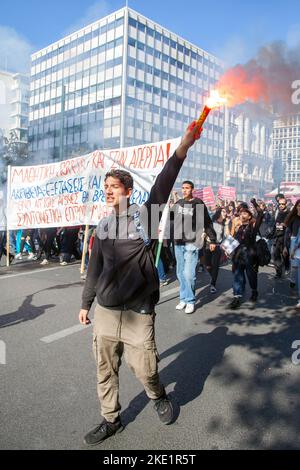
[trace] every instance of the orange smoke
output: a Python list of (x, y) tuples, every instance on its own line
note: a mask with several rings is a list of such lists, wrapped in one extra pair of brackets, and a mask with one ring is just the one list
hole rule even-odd
[(231, 69), (230, 69), (221, 77), (217, 86), (220, 95), (226, 97), (228, 106), (231, 107), (245, 102), (246, 101), (269, 103), (268, 86), (263, 76), (260, 74), (250, 75), (242, 65), (238, 65)]
[(224, 96), (227, 100), (227, 105), (231, 107), (245, 102), (262, 103), (273, 106), (273, 109), (279, 111), (297, 111), (291, 100), (292, 91), (291, 86), (294, 80), (300, 79), (300, 47), (293, 49), (288, 49), (286, 45), (282, 42), (277, 42), (261, 47), (255, 58), (243, 65), (237, 65), (227, 70), (221, 78), (216, 86), (221, 96)]

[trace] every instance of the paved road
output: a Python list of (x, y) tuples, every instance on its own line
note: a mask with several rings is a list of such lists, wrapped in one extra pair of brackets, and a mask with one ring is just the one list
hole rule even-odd
[[(202, 303), (192, 316), (175, 310), (178, 299), (178, 285), (175, 280), (162, 289), (160, 303), (157, 308), (156, 336), (161, 359), (160, 365), (161, 377), (175, 404), (177, 419), (173, 425), (165, 427), (159, 422), (152, 404), (146, 397), (141, 386), (124, 363), (120, 373), (122, 418), (126, 425), (124, 432), (106, 441), (94, 449), (116, 450), (121, 449), (294, 449), (300, 447), (300, 367), (292, 363), (292, 343), (300, 338), (300, 312), (295, 311), (296, 296), (290, 292), (287, 280), (275, 281), (271, 268), (263, 269), (259, 276), (260, 296), (257, 308), (251, 311), (246, 304), (240, 310), (232, 312), (227, 307), (230, 297), (231, 274), (229, 267), (223, 267), (220, 274), (218, 294), (209, 294), (209, 277), (205, 272), (198, 275), (198, 296)], [(55, 264), (41, 268), (38, 264), (22, 262), (9, 268), (0, 267), (1, 310), (0, 315), (0, 340), (6, 344), (6, 364), (0, 364), (0, 381), (1, 419), (0, 449), (86, 449), (81, 439), (87, 431), (99, 422), (99, 407), (96, 392), (95, 368), (91, 347), (92, 327), (82, 327), (76, 323), (83, 283), (80, 279), (78, 264), (62, 267)]]

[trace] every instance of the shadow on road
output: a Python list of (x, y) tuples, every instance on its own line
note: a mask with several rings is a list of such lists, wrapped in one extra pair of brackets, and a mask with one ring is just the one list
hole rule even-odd
[(26, 297), (20, 307), (16, 311), (2, 315), (0, 315), (0, 328), (4, 328), (28, 321), (33, 320), (38, 317), (42, 315), (50, 308), (56, 306), (56, 304), (49, 304), (38, 306), (32, 305), (33, 298), (36, 294), (48, 291), (65, 289), (71, 287), (78, 286), (82, 287), (82, 281), (77, 281), (79, 282), (72, 283), (55, 285), (48, 288), (42, 289)]
[(6, 314), (0, 316), (0, 328), (4, 328), (10, 326), (16, 325), (26, 321), (33, 320), (46, 312), (50, 308), (55, 306), (55, 304), (47, 304), (39, 306), (32, 305), (32, 301), (35, 294), (31, 294), (26, 297), (21, 306), (16, 311)]
[[(161, 354), (161, 360), (173, 354), (179, 354), (176, 358), (160, 372), (160, 377), (162, 382), (166, 387), (170, 384), (175, 383), (174, 391), (170, 396), (175, 405), (177, 418), (179, 414), (178, 405), (181, 406), (186, 404), (198, 397), (202, 392), (205, 382), (213, 367), (222, 361), (224, 350), (228, 344), (227, 335), (227, 328), (220, 327), (207, 334), (199, 334), (186, 339)], [(142, 392), (130, 402), (128, 409), (123, 412), (122, 418), (126, 424), (134, 420), (147, 404), (149, 400), (144, 392)]]
[[(226, 308), (228, 299), (220, 297), (219, 302), (224, 307), (204, 321), (214, 329), (208, 334), (200, 333), (190, 337), (163, 352), (160, 358), (165, 359), (173, 354), (177, 356), (159, 374), (165, 386), (174, 384), (174, 392), (171, 393), (172, 401), (180, 407), (198, 398), (201, 394), (207, 379), (213, 371), (214, 385), (224, 390), (227, 397), (232, 393), (232, 402), (230, 414), (224, 417), (218, 409), (211, 410), (211, 419), (205, 431), (215, 436), (220, 432), (220, 438), (225, 435), (235, 435), (234, 448), (277, 449), (300, 449), (300, 403), (299, 399), (300, 375), (294, 374), (291, 356), (296, 351), (292, 347), (293, 342), (300, 339), (300, 313), (295, 310), (295, 300), (289, 290), (287, 280), (277, 281), (268, 273), (260, 273), (259, 277), (260, 295), (257, 310), (249, 310), (246, 303), (234, 312)], [(134, 398), (122, 415), (125, 423), (133, 421), (149, 401), (144, 392)], [(238, 361), (236, 354), (224, 354), (227, 348), (240, 347), (245, 361), (244, 367), (242, 360)], [(227, 271), (222, 275), (222, 288), (231, 283), (231, 273)], [(242, 430), (236, 439), (236, 429)]]

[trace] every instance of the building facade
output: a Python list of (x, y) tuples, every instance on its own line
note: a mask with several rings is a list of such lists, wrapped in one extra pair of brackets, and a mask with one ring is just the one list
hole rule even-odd
[(246, 107), (241, 106), (229, 110), (225, 109), (225, 125), (224, 156), (226, 172), (226, 185), (235, 187), (238, 199), (248, 200), (254, 196), (261, 198), (273, 188), (273, 148), (272, 143), (273, 121), (273, 116), (265, 110), (260, 110), (256, 107), (248, 105)]
[(7, 171), (7, 165), (12, 164), (16, 165), (24, 163), (24, 159), (28, 158), (28, 125), (29, 103), (29, 77), (22, 74), (16, 74), (5, 71), (0, 71), (0, 184), (6, 181)]
[(281, 182), (300, 182), (300, 114), (294, 114), (284, 117), (277, 118), (274, 122), (273, 144), (274, 150), (274, 178), (277, 186), (279, 187)]
[(7, 136), (10, 128), (10, 118), (11, 106), (13, 81), (13, 74), (5, 71), (0, 71), (0, 128), (3, 135)]
[[(222, 63), (215, 57), (129, 8), (126, 7), (64, 38), (32, 55), (30, 95), (30, 122), (29, 135), (30, 149), (41, 163), (86, 153), (97, 148), (115, 148), (153, 142), (180, 136), (190, 121), (196, 119), (201, 111), (205, 98), (222, 73)], [(215, 110), (208, 118), (202, 138), (195, 146), (181, 172), (180, 179), (192, 179), (196, 186), (209, 185), (216, 189), (218, 185), (224, 183), (224, 110)]]
[(29, 76), (0, 71), (0, 128), (4, 137), (9, 137), (10, 132), (15, 132), (18, 141), (26, 143), (28, 141), (29, 105)]

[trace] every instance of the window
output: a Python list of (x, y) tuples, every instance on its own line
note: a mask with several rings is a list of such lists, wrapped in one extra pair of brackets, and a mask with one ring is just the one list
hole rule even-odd
[(147, 29), (147, 34), (152, 37), (154, 37), (154, 35), (155, 31), (151, 28), (148, 26), (147, 25), (146, 31)]
[(134, 19), (130, 17), (129, 18), (129, 25), (136, 28), (137, 26), (137, 21)]
[(136, 47), (136, 40), (132, 39), (134, 38), (129, 37), (128, 40), (128, 44), (131, 46)]
[(138, 25), (138, 30), (142, 32), (145, 32), (146, 27), (145, 26), (145, 25), (139, 22)]

